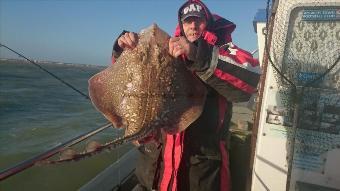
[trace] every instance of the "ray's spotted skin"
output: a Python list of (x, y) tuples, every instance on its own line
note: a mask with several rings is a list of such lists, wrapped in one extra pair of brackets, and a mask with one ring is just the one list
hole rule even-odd
[(153, 24), (152, 26), (142, 31), (139, 35), (139, 40), (136, 48), (129, 50), (125, 50), (115, 63), (103, 71), (92, 77), (89, 81), (89, 91), (91, 100), (95, 107), (110, 121), (118, 128), (125, 128), (125, 137), (133, 137), (133, 135), (138, 135), (135, 139), (139, 139), (147, 135), (141, 136), (142, 132), (146, 132), (150, 133), (162, 129), (169, 133), (178, 133), (186, 128), (199, 117), (202, 111), (206, 95), (206, 89), (202, 83), (189, 71), (185, 67), (181, 60), (175, 58), (169, 55), (168, 44), (170, 36), (159, 28), (157, 25)]

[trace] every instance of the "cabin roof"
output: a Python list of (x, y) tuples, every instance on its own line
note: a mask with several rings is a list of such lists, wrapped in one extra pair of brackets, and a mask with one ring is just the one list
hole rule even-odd
[(254, 17), (253, 24), (254, 30), (257, 34), (257, 29), (256, 24), (259, 23), (266, 23), (266, 9), (258, 9), (258, 10)]

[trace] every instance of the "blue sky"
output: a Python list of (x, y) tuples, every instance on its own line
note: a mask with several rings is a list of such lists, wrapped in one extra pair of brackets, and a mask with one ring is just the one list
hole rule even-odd
[[(156, 22), (161, 28), (172, 35), (177, 22), (177, 10), (185, 0), (92, 0), (0, 0), (0, 42), (32, 59), (55, 61), (70, 63), (76, 63), (102, 65), (108, 65), (110, 62), (110, 58), (113, 42), (123, 29), (136, 32)], [(203, 1), (213, 13), (215, 13), (235, 23), (237, 27), (233, 34), (233, 40), (235, 44), (244, 49), (251, 51), (257, 48), (257, 39), (253, 27), (253, 19), (258, 9), (265, 8), (266, 4), (266, 0), (208, 0)], [(0, 57), (13, 58), (19, 58), (4, 48), (0, 48)]]

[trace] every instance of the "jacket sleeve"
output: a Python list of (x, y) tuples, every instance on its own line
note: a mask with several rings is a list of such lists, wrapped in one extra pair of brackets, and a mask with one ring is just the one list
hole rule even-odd
[(123, 31), (118, 37), (113, 44), (112, 55), (111, 59), (112, 63), (113, 64), (114, 64), (116, 59), (120, 56), (123, 51), (123, 50), (118, 44), (118, 38), (122, 36), (123, 35), (129, 31), (123, 30)]
[(257, 60), (253, 58), (251, 54), (235, 46), (231, 42), (221, 46), (216, 46), (208, 44), (204, 39), (199, 39), (194, 43), (197, 47), (196, 55), (192, 56), (193, 61), (186, 61), (187, 66), (190, 70), (194, 71), (197, 76), (208, 85), (212, 87), (229, 101), (234, 102), (243, 102), (248, 101), (252, 94), (256, 92), (256, 88), (260, 78), (261, 71)]

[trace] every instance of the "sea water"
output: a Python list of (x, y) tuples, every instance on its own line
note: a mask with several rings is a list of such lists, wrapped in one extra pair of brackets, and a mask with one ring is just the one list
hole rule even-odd
[[(0, 172), (18, 163), (23, 160), (30, 158), (77, 136), (106, 124), (107, 120), (94, 108), (90, 101), (37, 67), (29, 62), (21, 60), (9, 60), (5, 61), (0, 61)], [(106, 151), (97, 155), (75, 162), (71, 162), (55, 165), (47, 165), (35, 166), (8, 178), (0, 182), (0, 190), (76, 190), (112, 163), (129, 149), (132, 145), (126, 145), (110, 152)], [(97, 66), (74, 64), (40, 63), (41, 66), (84, 93), (88, 95), (88, 79), (106, 67), (101, 66)], [(95, 136), (75, 147), (79, 153), (84, 149), (86, 143), (93, 140), (104, 143), (113, 139), (121, 134), (121, 132), (112, 128), (109, 128)], [(116, 176), (120, 176), (119, 171)]]

